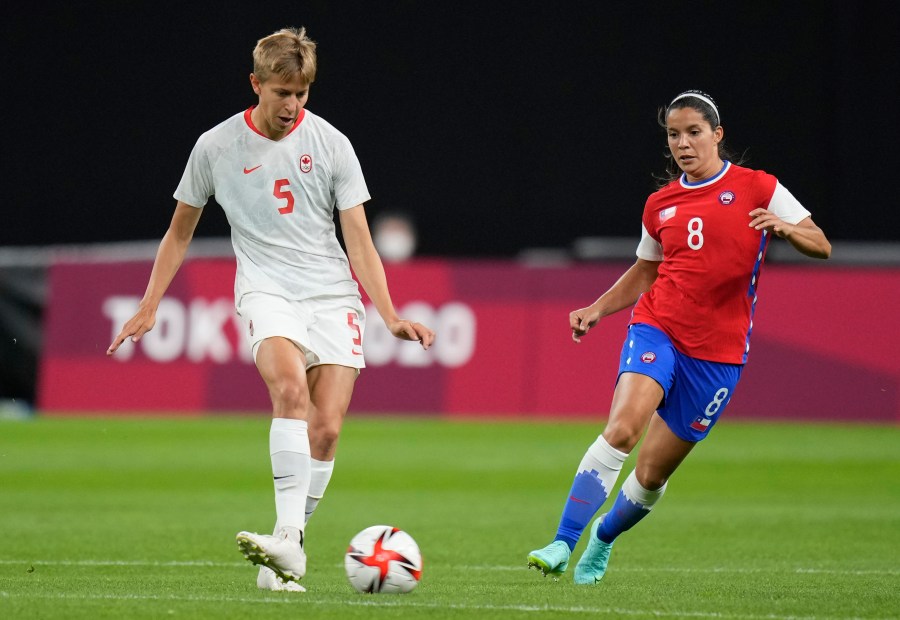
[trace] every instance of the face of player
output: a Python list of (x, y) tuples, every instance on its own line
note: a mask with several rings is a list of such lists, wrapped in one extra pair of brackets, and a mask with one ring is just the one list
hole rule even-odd
[(251, 113), (251, 118), (256, 128), (272, 140), (279, 140), (289, 133), (308, 99), (309, 85), (300, 73), (296, 73), (289, 81), (275, 74), (263, 82), (259, 81), (253, 73), (249, 78), (254, 91), (259, 97), (259, 103)]
[(698, 110), (689, 107), (670, 110), (666, 122), (669, 148), (678, 166), (686, 173), (689, 182), (696, 182), (710, 177), (719, 172), (723, 164), (718, 152), (718, 145), (724, 135), (721, 126), (714, 129)]

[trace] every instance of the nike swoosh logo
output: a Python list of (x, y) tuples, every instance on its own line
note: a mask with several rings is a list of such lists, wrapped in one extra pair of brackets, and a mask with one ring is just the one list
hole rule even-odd
[(573, 495), (572, 494), (569, 499), (575, 502), (583, 504), (589, 504), (590, 502), (577, 498)]
[(291, 475), (279, 476), (273, 476), (273, 478), (274, 480), (278, 480), (294, 476), (292, 473)]
[(262, 166), (262, 164), (261, 164), (249, 169), (245, 167), (243, 169), (243, 173), (245, 174), (249, 174), (256, 170)]

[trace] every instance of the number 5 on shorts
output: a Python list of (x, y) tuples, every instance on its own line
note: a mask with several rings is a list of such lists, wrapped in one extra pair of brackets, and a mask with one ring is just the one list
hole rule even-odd
[(359, 324), (358, 314), (354, 312), (347, 312), (347, 323), (354, 332), (355, 332), (356, 336), (353, 340), (353, 344), (356, 346), (362, 346), (362, 339), (361, 330)]

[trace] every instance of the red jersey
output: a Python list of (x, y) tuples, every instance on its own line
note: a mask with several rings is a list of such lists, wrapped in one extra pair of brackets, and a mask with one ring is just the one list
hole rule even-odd
[(643, 215), (644, 238), (638, 249), (638, 257), (661, 262), (656, 280), (647, 293), (641, 296), (634, 309), (631, 323), (646, 323), (664, 331), (679, 351), (694, 358), (716, 362), (742, 364), (746, 362), (758, 283), (769, 235), (749, 227), (749, 212), (757, 208), (769, 208), (786, 222), (795, 224), (810, 215), (771, 174), (725, 163), (721, 171), (711, 179), (689, 184), (684, 175), (651, 195), (646, 203)]

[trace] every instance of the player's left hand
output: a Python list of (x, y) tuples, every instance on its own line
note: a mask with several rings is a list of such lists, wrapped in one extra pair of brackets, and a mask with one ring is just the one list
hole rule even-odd
[(794, 225), (786, 223), (769, 210), (762, 208), (757, 208), (749, 213), (751, 219), (749, 226), (759, 230), (765, 230), (776, 235), (781, 238), (789, 237), (794, 228)]
[(435, 333), (426, 326), (420, 323), (402, 319), (392, 322), (388, 325), (389, 329), (394, 336), (400, 339), (419, 342), (425, 350), (429, 349), (435, 338)]

